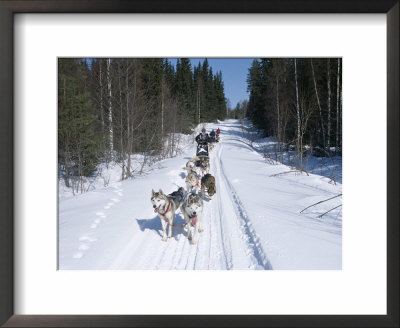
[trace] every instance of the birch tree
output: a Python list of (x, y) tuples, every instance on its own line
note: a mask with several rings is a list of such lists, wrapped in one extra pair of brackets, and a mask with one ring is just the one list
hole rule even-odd
[(327, 62), (327, 88), (328, 92), (327, 109), (328, 110), (327, 117), (327, 134), (326, 149), (329, 154), (330, 152), (330, 147), (331, 127), (331, 99), (330, 72), (330, 60), (328, 57)]
[[(132, 133), (133, 135), (132, 126), (132, 117), (130, 107), (135, 106), (135, 100), (137, 89), (137, 66), (136, 59), (132, 59), (126, 67), (125, 85), (126, 107), (126, 123), (127, 145), (126, 149), (127, 151), (126, 157), (127, 155), (126, 176), (127, 178), (132, 176), (131, 167), (131, 155), (133, 152), (133, 146)], [(131, 87), (129, 83), (130, 79), (130, 71), (133, 67), (133, 87)], [(133, 98), (130, 97), (133, 92)]]
[(338, 152), (339, 148), (339, 126), (340, 118), (339, 113), (340, 95), (340, 58), (338, 58), (337, 63), (337, 94), (336, 113), (336, 152)]
[(121, 65), (121, 59), (118, 63), (118, 82), (119, 100), (120, 116), (119, 120), (120, 126), (119, 125), (120, 139), (119, 160), (121, 163), (122, 169), (121, 176), (121, 180), (125, 180), (125, 164), (124, 137), (123, 114), (123, 110), (122, 89), (122, 85), (121, 80), (122, 76)]
[(295, 77), (296, 97), (296, 103), (297, 123), (297, 145), (299, 160), (299, 170), (302, 171), (302, 154), (301, 133), (301, 123), (300, 116), (299, 95), (298, 88), (297, 67), (297, 60), (295, 57), (294, 61), (295, 73)]
[(196, 96), (197, 102), (196, 100), (197, 108), (198, 118), (197, 123), (200, 124), (201, 122), (201, 112), (200, 95), (200, 85), (198, 85), (197, 88), (197, 92)]
[(104, 135), (105, 126), (104, 119), (103, 94), (103, 87), (102, 68), (102, 61), (103, 60), (99, 59), (99, 81), (100, 91), (99, 89), (100, 95), (100, 112), (102, 131), (102, 135)]
[(325, 131), (323, 120), (322, 111), (321, 107), (320, 100), (317, 87), (315, 75), (313, 63), (312, 59), (310, 60), (311, 64), (312, 72), (314, 88), (316, 96), (318, 106), (319, 110), (320, 123), (322, 134), (322, 138), (323, 148), (325, 149), (326, 146)]
[(278, 143), (280, 143), (280, 116), (279, 99), (279, 78), (277, 74), (276, 79), (276, 98), (277, 116), (277, 127)]
[(113, 130), (113, 121), (112, 100), (112, 90), (111, 75), (110, 68), (111, 64), (111, 60), (109, 57), (107, 60), (107, 81), (108, 87), (109, 105), (108, 110), (109, 108), (109, 116), (108, 114), (109, 122), (109, 138), (110, 156), (112, 162), (114, 159), (114, 151)]
[(165, 77), (163, 76), (161, 84), (161, 138), (164, 138), (164, 118), (165, 106), (165, 102), (166, 84)]
[[(223, 118), (227, 113), (222, 77), (222, 73), (213, 74), (211, 67), (207, 64), (198, 67), (203, 69), (195, 81), (189, 59), (179, 60), (180, 74), (177, 78), (175, 67), (167, 59), (155, 58), (135, 59), (129, 58), (123, 59), (97, 58), (71, 59), (60, 59), (59, 80), (59, 166), (67, 186), (73, 186), (75, 191), (84, 192), (88, 181), (85, 177), (100, 169), (97, 165), (102, 162), (116, 161), (122, 168), (120, 178), (125, 179), (132, 176), (134, 172), (142, 172), (147, 161), (153, 161), (164, 156), (174, 156), (178, 153), (180, 133), (190, 133), (193, 124), (200, 120), (213, 120)], [(194, 103), (196, 95), (196, 82), (198, 89), (198, 106)], [(131, 156), (138, 153), (144, 156)], [(168, 145), (164, 140), (168, 139)]]
[[(335, 133), (337, 147), (341, 146), (341, 134), (340, 130), (341, 118), (341, 63), (338, 61), (338, 72), (336, 77), (336, 70), (332, 66), (332, 60), (322, 59), (300, 59), (263, 58), (254, 61), (250, 68), (247, 80), (249, 94), (249, 101), (246, 111), (246, 116), (251, 119), (256, 127), (263, 131), (264, 136), (274, 136), (278, 139), (276, 150), (281, 143), (294, 144), (300, 156), (304, 155), (306, 147), (312, 149), (315, 156), (329, 156), (329, 147), (335, 143)], [(307, 164), (304, 157), (299, 165), (303, 170)], [(331, 103), (336, 95), (336, 114), (333, 113), (335, 105)], [(336, 89), (332, 86), (336, 83)]]

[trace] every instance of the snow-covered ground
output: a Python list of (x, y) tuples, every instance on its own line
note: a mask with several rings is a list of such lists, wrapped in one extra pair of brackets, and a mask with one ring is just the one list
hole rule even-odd
[[(264, 155), (268, 159), (270, 164), (276, 162), (280, 162), (289, 166), (293, 166), (298, 167), (299, 161), (298, 157), (294, 148), (288, 151), (283, 143), (279, 148), (278, 143), (274, 137), (261, 138), (262, 131), (259, 131), (252, 126), (251, 122), (246, 119), (242, 121), (241, 133), (244, 138), (248, 140), (248, 145)], [(331, 156), (321, 157), (312, 156), (311, 154), (310, 147), (306, 146), (307, 151), (304, 153), (302, 164), (305, 171), (330, 178), (332, 183), (342, 183), (342, 158), (340, 154), (335, 156), (335, 148), (331, 146)], [(281, 152), (278, 151), (281, 147)]]
[[(74, 189), (71, 187), (66, 187), (64, 179), (63, 172), (59, 172), (59, 178), (58, 182), (59, 188), (59, 198), (62, 199), (68, 197), (74, 196), (75, 194), (84, 193), (91, 191), (96, 190), (112, 185), (121, 180), (122, 167), (122, 163), (112, 162), (108, 163), (103, 163), (97, 166), (97, 171), (91, 177), (82, 177), (82, 189), (79, 184)], [(159, 162), (159, 158), (174, 157), (169, 154), (163, 154), (156, 156), (139, 154), (131, 155), (131, 173), (134, 178), (141, 175), (145, 175), (157, 168), (157, 162)], [(173, 150), (174, 154), (180, 154), (187, 150), (192, 144), (194, 139), (193, 135), (176, 134), (173, 136), (167, 136), (165, 142), (165, 149), (169, 149), (172, 147), (168, 147), (168, 143), (173, 137), (175, 145)], [(71, 178), (71, 186), (75, 184), (72, 178)], [(125, 158), (125, 166), (127, 161)]]
[[(190, 245), (183, 229), (173, 229), (173, 237), (166, 242), (161, 242), (161, 225), (159, 217), (154, 213), (150, 200), (151, 190), (161, 189), (169, 193), (184, 185), (186, 171), (182, 170), (187, 160), (195, 155), (195, 143), (191, 144), (181, 155), (159, 162), (145, 175), (121, 182), (111, 181), (109, 185), (74, 197), (64, 197), (61, 189), (59, 204), (59, 269), (184, 269), (188, 270), (271, 269), (341, 269), (342, 257), (342, 217), (341, 206), (319, 218), (318, 216), (341, 204), (341, 196), (314, 206), (301, 213), (305, 207), (340, 194), (343, 188), (339, 182), (335, 184), (327, 177), (312, 174), (286, 173), (290, 168), (282, 164), (271, 164), (251, 142), (249, 135), (243, 132), (243, 126), (239, 120), (228, 120), (217, 124), (206, 124), (207, 131), (218, 126), (222, 130), (221, 141), (210, 155), (211, 173), (215, 176), (217, 192), (209, 202), (205, 202), (203, 221), (204, 230), (196, 245)], [(180, 226), (183, 222), (183, 217), (178, 209), (175, 224)]]

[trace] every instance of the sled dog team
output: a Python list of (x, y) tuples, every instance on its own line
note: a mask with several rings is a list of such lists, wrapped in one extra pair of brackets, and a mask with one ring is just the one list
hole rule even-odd
[[(210, 167), (209, 157), (203, 157), (195, 156), (188, 161), (183, 169), (187, 172), (185, 180), (186, 190), (182, 187), (170, 194), (165, 194), (160, 188), (158, 192), (152, 190), (151, 201), (155, 213), (159, 214), (163, 232), (162, 237), (162, 241), (167, 241), (167, 239), (172, 237), (172, 228), (184, 228), (187, 232), (188, 240), (194, 245), (198, 239), (198, 233), (203, 232), (202, 225), (203, 200), (206, 191), (210, 198), (216, 193), (215, 178), (209, 173)], [(184, 217), (184, 226), (174, 226), (175, 213), (179, 207)], [(168, 235), (167, 232), (167, 225), (168, 227)], [(210, 150), (214, 148), (213, 145)]]

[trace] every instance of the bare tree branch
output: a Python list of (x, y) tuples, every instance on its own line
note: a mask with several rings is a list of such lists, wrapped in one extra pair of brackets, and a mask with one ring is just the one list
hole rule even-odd
[(336, 209), (342, 206), (342, 204), (339, 205), (333, 208), (322, 214), (318, 216), (318, 218), (322, 218), (322, 216), (334, 210), (335, 209)]
[[(303, 209), (300, 213), (304, 212), (305, 210), (311, 207), (319, 204), (330, 200), (336, 198), (343, 195), (341, 194), (343, 193), (340, 194), (325, 200), (320, 201), (307, 207)], [(325, 212), (324, 214), (326, 214)]]

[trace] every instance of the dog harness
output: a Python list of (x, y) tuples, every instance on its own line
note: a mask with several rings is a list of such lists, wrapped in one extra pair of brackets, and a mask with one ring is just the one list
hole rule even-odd
[(158, 208), (155, 209), (155, 213), (157, 213), (157, 212), (162, 215), (165, 216), (165, 214), (169, 211), (171, 203), (171, 202), (170, 198), (169, 201), (168, 206), (165, 212), (163, 213), (160, 212)]
[[(163, 213), (161, 213), (157, 207), (154, 211), (155, 213), (159, 213), (160, 215), (165, 216), (166, 212), (167, 214), (170, 208), (171, 202), (170, 198), (169, 201), (168, 206), (165, 212)], [(173, 228), (182, 228), (187, 224), (184, 224), (180, 226), (176, 226), (172, 224), (170, 226)], [(169, 223), (170, 222), (166, 219), (163, 219), (167, 222), (168, 225)]]
[(169, 196), (174, 199), (178, 199), (179, 202), (182, 202), (184, 198), (184, 195), (180, 192), (178, 191), (176, 191), (168, 195)]

